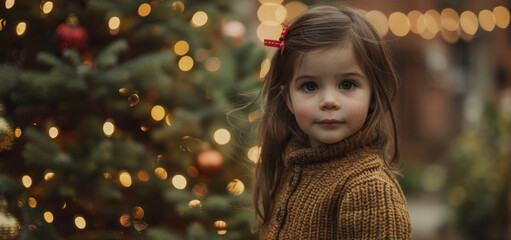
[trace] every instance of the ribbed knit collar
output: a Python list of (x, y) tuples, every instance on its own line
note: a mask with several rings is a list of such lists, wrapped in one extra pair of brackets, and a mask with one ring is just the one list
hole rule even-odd
[(362, 130), (337, 143), (327, 144), (312, 148), (309, 143), (302, 140), (297, 137), (292, 138), (287, 145), (284, 154), (284, 159), (285, 165), (294, 164), (311, 164), (331, 161), (335, 159), (338, 159), (358, 149), (365, 148), (375, 149), (382, 145), (377, 143), (380, 139), (375, 131), (370, 133), (366, 130)]

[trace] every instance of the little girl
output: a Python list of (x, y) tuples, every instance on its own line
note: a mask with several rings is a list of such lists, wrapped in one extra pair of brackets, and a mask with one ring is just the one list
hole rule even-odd
[[(395, 123), (391, 106), (397, 90), (397, 78), (381, 39), (368, 21), (357, 11), (349, 7), (318, 6), (309, 10), (283, 30), (280, 41), (265, 40), (265, 45), (280, 48), (274, 55), (262, 92), (265, 106), (258, 133), (258, 143), (261, 148), (261, 154), (256, 170), (254, 192), (254, 202), (257, 217), (261, 218), (260, 239), (411, 239), (411, 230), (405, 197), (389, 166), (396, 163), (398, 154)], [(387, 126), (386, 118), (392, 119), (393, 138)], [(385, 149), (394, 149), (390, 158)]]

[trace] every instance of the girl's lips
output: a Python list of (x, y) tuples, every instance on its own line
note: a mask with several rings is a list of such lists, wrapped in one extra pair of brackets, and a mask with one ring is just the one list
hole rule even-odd
[(343, 122), (336, 120), (323, 120), (315, 123), (322, 125), (323, 126), (331, 127), (334, 126), (337, 126), (343, 123)]

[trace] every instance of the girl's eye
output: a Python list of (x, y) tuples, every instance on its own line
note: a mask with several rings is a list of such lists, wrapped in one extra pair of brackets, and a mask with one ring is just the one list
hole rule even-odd
[(355, 84), (349, 81), (345, 81), (340, 84), (340, 88), (343, 90), (350, 90), (355, 87)]
[(307, 82), (301, 85), (303, 86), (301, 88), (307, 92), (310, 92), (318, 89), (318, 87), (316, 83), (312, 82)]

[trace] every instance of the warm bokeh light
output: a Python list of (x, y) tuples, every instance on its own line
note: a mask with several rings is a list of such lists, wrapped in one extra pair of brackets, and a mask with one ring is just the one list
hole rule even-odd
[(65, 209), (67, 207), (67, 203), (65, 201), (62, 205), (61, 209)]
[(43, 215), (46, 222), (48, 223), (52, 223), (54, 219), (54, 217), (52, 213), (48, 211), (45, 211)]
[(122, 214), (120, 218), (119, 219), (119, 223), (122, 225), (120, 226), (126, 227), (130, 227), (131, 225), (131, 218), (129, 214)]
[(456, 31), (459, 25), (459, 16), (457, 12), (454, 9), (450, 8), (446, 8), (442, 10), (441, 15), (441, 24), (443, 27), (444, 28), (449, 31)]
[(158, 105), (155, 105), (151, 110), (151, 116), (154, 120), (159, 121), (160, 121), (164, 118), (166, 113), (165, 114), (165, 110), (162, 106)]
[(272, 3), (265, 3), (260, 6), (257, 12), (258, 19), (262, 22), (269, 21), (276, 22), (280, 24), (281, 23), (286, 19), (287, 11), (285, 7), (280, 4)]
[(5, 3), (5, 8), (8, 9), (9, 9), (13, 7), (15, 3), (15, 0), (6, 0)]
[(407, 15), (408, 18), (410, 22), (410, 31), (412, 31), (414, 33), (419, 34), (423, 32), (425, 27), (425, 25), (423, 22), (419, 24), (419, 19), (424, 20), (420, 17), (424, 14), (416, 10), (411, 10)]
[(137, 94), (131, 94), (128, 98), (128, 102), (130, 106), (131, 107), (132, 107), (139, 103), (140, 99), (139, 95)]
[(189, 166), (187, 169), (187, 174), (191, 177), (197, 177), (198, 175), (198, 171), (196, 167), (194, 166)]
[(377, 31), (380, 36), (380, 37), (384, 37), (387, 33), (389, 29), (387, 18), (381, 11), (375, 10), (371, 10), (373, 11), (370, 11), (365, 15), (367, 19), (374, 27)]
[(223, 235), (226, 234), (227, 230), (226, 231), (227, 225), (228, 224), (224, 221), (220, 220), (217, 221), (216, 222), (215, 220), (214, 225), (217, 230), (217, 232), (219, 235)]
[(144, 3), (140, 5), (138, 9), (138, 14), (142, 17), (146, 17), (151, 11), (151, 7), (148, 3)]
[(35, 208), (37, 205), (37, 200), (35, 198), (31, 197), (29, 197), (28, 200), (28, 204), (31, 208)]
[(466, 33), (470, 35), (474, 35), (477, 31), (478, 27), (478, 21), (477, 17), (473, 12), (469, 11), (466, 11), (461, 14), (460, 15), (460, 21), (461, 29)]
[(169, 126), (171, 126), (174, 120), (173, 116), (171, 114), (167, 114), (165, 118), (166, 124)]
[(184, 4), (180, 1), (176, 1), (172, 3), (172, 6), (173, 10), (178, 11), (181, 13), (183, 12), (185, 8)]
[(172, 183), (175, 188), (181, 190), (185, 188), (187, 184), (187, 181), (185, 177), (181, 175), (175, 175), (172, 179)]
[(104, 122), (103, 127), (103, 131), (105, 135), (105, 136), (109, 137), (112, 136), (115, 131), (115, 126), (112, 119), (108, 119)]
[(179, 61), (178, 65), (181, 71), (188, 71), (193, 67), (194, 63), (193, 59), (189, 56), (183, 56)]
[(198, 198), (206, 198), (208, 194), (208, 189), (206, 185), (202, 183), (196, 183), (192, 188), (192, 194), (196, 196)]
[(255, 163), (257, 163), (258, 159), (259, 159), (260, 153), (261, 148), (258, 146), (254, 146), (249, 149), (247, 154), (249, 159)]
[(492, 11), (484, 9), (486, 10), (480, 10), (478, 17), (479, 23), (482, 29), (486, 31), (491, 31), (495, 28), (496, 22), (495, 16), (494, 15)]
[(138, 173), (138, 177), (140, 181), (145, 182), (149, 181), (150, 177), (149, 175), (146, 171), (142, 170), (141, 169)]
[(506, 8), (502, 6), (498, 6), (493, 9), (493, 12), (496, 19), (496, 25), (500, 28), (504, 29), (505, 27), (506, 29), (509, 24), (510, 20), (510, 13), (507, 8)]
[(122, 186), (126, 187), (130, 187), (132, 184), (132, 180), (131, 176), (128, 172), (124, 171), (121, 171), (119, 175), (119, 180)]
[(57, 127), (51, 127), (48, 131), (49, 136), (54, 139), (55, 138), (59, 135), (59, 131)]
[(160, 179), (165, 180), (167, 179), (167, 171), (164, 169), (160, 167), (159, 167), (155, 169), (154, 172)]
[(221, 66), (221, 60), (219, 58), (215, 57), (210, 57), (212, 58), (208, 58), (208, 60), (206, 60), (205, 66), (207, 70), (211, 72), (215, 72), (219, 70)]
[(245, 188), (243, 182), (238, 179), (235, 179), (233, 180), (227, 184), (226, 190), (231, 194), (234, 195), (241, 195), (243, 192)]
[(221, 128), (221, 129), (216, 130), (214, 134), (214, 138), (215, 142), (216, 142), (221, 145), (227, 144), (230, 140), (231, 139), (231, 135), (229, 131), (225, 129)]
[(103, 176), (105, 180), (110, 180), (112, 177), (113, 176), (109, 173), (105, 172), (104, 174), (103, 172)]
[(25, 22), (20, 22), (16, 27), (16, 31), (17, 35), (21, 36), (22, 35), (25, 33), (26, 29), (27, 26)]
[(410, 23), (408, 17), (404, 13), (398, 12), (393, 12), (389, 17), (389, 27), (393, 34), (400, 37), (406, 36), (410, 30)]
[(144, 217), (144, 210), (139, 206), (135, 206), (132, 211), (132, 214), (134, 218), (141, 219)]
[(43, 13), (47, 14), (51, 12), (53, 8), (53, 3), (52, 1), (48, 1), (44, 3), (42, 7), (42, 9)]
[(260, 0), (258, 1), (262, 4), (269, 3), (274, 3), (279, 4), (283, 2), (285, 0)]
[(75, 226), (79, 229), (84, 229), (86, 227), (86, 223), (85, 219), (81, 216), (76, 216), (74, 219)]
[(261, 42), (264, 42), (264, 39), (267, 39), (278, 40), (281, 34), (283, 28), (281, 24), (274, 22), (262, 22), (258, 27), (256, 32), (258, 37)]
[(285, 22), (289, 23), (289, 22), (293, 21), (296, 17), (301, 15), (303, 13), (308, 9), (307, 5), (303, 3), (300, 1), (289, 1), (291, 2), (287, 2), (284, 6), (286, 9), (287, 14), (286, 17)]
[(260, 73), (259, 75), (260, 79), (264, 79), (265, 77), (268, 73), (270, 69), (271, 61), (271, 59), (269, 58), (265, 58), (261, 63)]
[(15, 130), (15, 136), (18, 138), (22, 135), (22, 131), (18, 126)]
[(441, 25), (441, 15), (438, 11), (431, 9), (429, 10), (428, 10), (423, 14), (427, 17), (425, 18), (426, 22), (426, 26), (427, 30), (433, 33), (437, 34), (440, 30), (442, 26)]
[(111, 30), (119, 29), (118, 28), (120, 27), (120, 18), (116, 16), (109, 18), (108, 25)]
[(55, 174), (55, 173), (50, 170), (46, 170), (45, 173), (44, 178), (47, 182), (48, 181), (54, 178)]
[(199, 201), (201, 200), (193, 199), (195, 200), (191, 200), (188, 205), (189, 208), (193, 208), (197, 207), (201, 208), (202, 206), (201, 202)]
[(189, 46), (188, 42), (187, 42), (183, 40), (176, 42), (176, 44), (174, 46), (174, 50), (175, 54), (179, 55), (180, 56), (186, 54), (189, 50)]
[(208, 20), (208, 15), (203, 11), (197, 11), (193, 16), (191, 21), (192, 25), (192, 26), (196, 27), (200, 27), (204, 25)]
[(222, 33), (225, 37), (226, 36), (234, 38), (242, 38), (246, 33), (246, 28), (244, 24), (238, 21), (227, 21), (222, 27)]
[(428, 39), (426, 36), (429, 34), (434, 36), (439, 30), (436, 23), (435, 19), (431, 15), (423, 14), (422, 16), (421, 14), (417, 20), (417, 30), (422, 37)]
[(445, 41), (452, 44), (457, 42), (458, 41), (460, 37), (457, 30), (453, 31), (448, 31), (447, 29), (443, 28), (442, 27), (441, 34)]
[(22, 183), (25, 188), (29, 188), (32, 184), (32, 180), (30, 176), (26, 175), (25, 174), (22, 178)]

